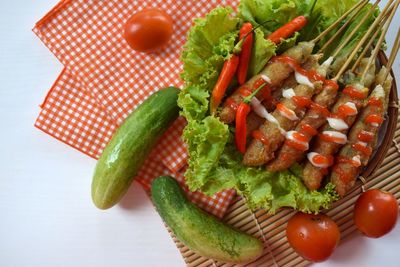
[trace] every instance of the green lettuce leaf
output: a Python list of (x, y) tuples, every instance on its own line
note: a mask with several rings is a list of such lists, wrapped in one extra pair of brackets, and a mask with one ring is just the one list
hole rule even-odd
[[(375, 20), (380, 10), (377, 10), (373, 16), (369, 16), (363, 24), (358, 29), (355, 35), (351, 37), (351, 41), (338, 53), (338, 58), (342, 57), (345, 58), (351, 53), (358, 43), (363, 37), (368, 30), (370, 26)], [(345, 41), (346, 37), (348, 37), (354, 29), (360, 25), (361, 20), (365, 17), (372, 5), (368, 3), (361, 11), (356, 17), (343, 34), (340, 39), (336, 40), (328, 49), (328, 53), (334, 50), (335, 47), (339, 46), (339, 44)]]
[(285, 39), (279, 44), (278, 53), (279, 54), (283, 53), (284, 52), (288, 49), (294, 46), (297, 42), (299, 38), (300, 34), (299, 32), (296, 32), (292, 37)]
[(249, 70), (248, 77), (251, 77), (259, 73), (264, 67), (271, 57), (275, 55), (276, 45), (269, 40), (266, 39), (262, 30), (257, 28), (254, 35), (255, 36), (251, 59), (249, 66)]
[(187, 41), (183, 48), (181, 59), (184, 63), (182, 77), (186, 84), (198, 84), (206, 87), (210, 89), (218, 77), (219, 72), (222, 67), (224, 61), (230, 57), (238, 34), (238, 29), (239, 19), (231, 16), (232, 8), (216, 8), (209, 13), (205, 18), (198, 18), (194, 20), (194, 25), (190, 30), (187, 37)]
[(209, 173), (215, 166), (224, 150), (224, 149), (229, 137), (229, 133), (228, 126), (221, 122), (220, 122), (218, 118), (212, 116), (208, 116), (202, 121), (189, 120), (182, 137), (188, 146), (189, 158), (188, 162), (189, 166), (185, 174), (186, 181), (188, 186), (191, 190), (199, 190), (209, 179)]
[(200, 190), (207, 194), (211, 195), (224, 189), (235, 188), (240, 195), (244, 196), (249, 207), (254, 210), (260, 208), (264, 208), (270, 213), (274, 213), (279, 209), (283, 207), (290, 207), (308, 213), (317, 213), (322, 209), (327, 208), (339, 198), (334, 189), (334, 184), (328, 183), (322, 190), (316, 191), (309, 191), (303, 183), (301, 177), (302, 169), (298, 164), (290, 170), (274, 173), (266, 171), (263, 167), (256, 168), (252, 167), (246, 167), (241, 164), (241, 156), (237, 151), (232, 143), (228, 143), (223, 153), (220, 158), (218, 165), (210, 171), (207, 183)]
[[(308, 14), (310, 7), (310, 3), (313, 1), (305, 0), (271, 0), (267, 1), (263, 0), (241, 0), (239, 7), (239, 14), (242, 19), (251, 22), (255, 27), (260, 24), (264, 25), (260, 27), (263, 31), (265, 35), (268, 35), (292, 19), (298, 16)], [(264, 23), (268, 21), (268, 23)]]
[[(343, 15), (348, 10), (358, 2), (357, 0), (344, 0), (340, 2), (340, 6), (335, 0), (318, 0), (312, 13), (309, 18), (309, 23), (301, 32), (300, 41), (310, 40), (316, 37)], [(325, 58), (329, 56), (345, 39), (355, 27), (359, 25), (362, 19), (371, 7), (371, 4), (367, 4), (344, 31), (331, 43), (325, 51)], [(338, 53), (338, 58), (347, 58), (347, 57), (355, 47), (358, 42), (365, 34), (369, 27), (373, 22), (379, 12), (378, 8), (373, 16), (370, 16), (358, 30), (356, 34), (352, 37), (350, 42)], [(346, 19), (340, 23), (338, 27), (325, 36), (316, 46), (317, 49), (322, 47), (336, 32), (346, 21)]]
[(207, 89), (203, 87), (196, 85), (189, 85), (183, 89), (180, 93), (178, 100), (178, 105), (182, 108), (181, 115), (183, 116), (188, 120), (200, 120), (205, 117), (208, 110), (208, 103), (209, 93)]
[[(316, 37), (321, 33), (328, 27), (334, 23), (337, 19), (341, 17), (344, 13), (358, 2), (357, 0), (343, 0), (340, 4), (335, 0), (318, 0), (313, 10), (308, 19), (308, 23), (302, 32), (301, 41), (310, 40)], [(321, 46), (326, 43), (329, 38), (334, 35), (336, 31), (332, 31), (318, 44)], [(341, 25), (345, 23), (343, 22)]]
[[(182, 77), (186, 85), (179, 95), (178, 104), (182, 109), (181, 114), (187, 119), (188, 124), (183, 133), (183, 138), (188, 145), (189, 161), (189, 167), (186, 173), (187, 182), (190, 189), (195, 190), (200, 188), (210, 180), (209, 173), (217, 164), (229, 137), (228, 127), (214, 117), (208, 116), (209, 101), (210, 93), (218, 77), (223, 64), (233, 53), (235, 42), (238, 36), (239, 19), (231, 16), (232, 8), (216, 8), (205, 17), (194, 21), (194, 25), (191, 29), (181, 57), (184, 64)], [(277, 48), (269, 41), (265, 40), (262, 31), (258, 30), (256, 33), (255, 52), (252, 57), (252, 67), (260, 71)], [(221, 181), (217, 179), (213, 180), (216, 184)], [(221, 188), (220, 184), (214, 187)]]
[(214, 117), (208, 116), (209, 102), (210, 93), (218, 78), (219, 74), (224, 62), (231, 56), (238, 35), (239, 23), (239, 19), (231, 16), (232, 8), (217, 8), (212, 11), (204, 18), (199, 18), (194, 20), (194, 26), (190, 29), (187, 39), (181, 58), (184, 64), (181, 76), (184, 81), (186, 86), (181, 92), (178, 99), (178, 104), (182, 109), (181, 114), (187, 119), (188, 123), (183, 132), (183, 138), (188, 146), (188, 151), (190, 158), (188, 162), (189, 166), (186, 173), (187, 184), (191, 190), (197, 190), (207, 182), (208, 174), (218, 162), (219, 158), (223, 151), (229, 136), (228, 126), (224, 124)]

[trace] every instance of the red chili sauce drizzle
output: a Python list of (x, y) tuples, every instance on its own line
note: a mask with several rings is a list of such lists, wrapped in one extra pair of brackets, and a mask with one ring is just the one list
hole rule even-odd
[(383, 106), (382, 100), (375, 98), (370, 98), (368, 101), (368, 105), (373, 106), (380, 108), (384, 107)]
[(252, 132), (252, 137), (255, 139), (259, 140), (265, 145), (269, 145), (269, 141), (267, 137), (265, 137), (265, 136), (260, 130), (256, 130)]
[[(370, 157), (373, 151), (372, 147), (368, 145), (373, 141), (375, 136), (374, 133), (365, 130), (361, 130), (357, 136), (358, 141), (356, 143), (352, 144), (352, 148), (362, 154), (366, 157)], [(383, 118), (379, 115), (375, 114), (369, 114), (365, 119), (365, 123), (376, 123), (380, 124), (383, 122)], [(338, 156), (337, 161), (339, 163), (345, 163), (350, 164), (355, 167), (359, 167), (358, 163), (351, 159), (342, 156)], [(370, 98), (367, 105), (382, 108), (383, 104), (381, 100), (374, 98)], [(365, 146), (360, 142), (367, 143), (367, 146)]]
[(352, 179), (352, 177), (349, 172), (344, 171), (340, 166), (341, 165), (335, 165), (332, 170), (334, 172), (338, 174), (341, 181), (345, 183), (347, 183), (351, 181)]
[(303, 133), (307, 133), (310, 137), (314, 136), (318, 134), (318, 132), (315, 128), (310, 125), (306, 123), (302, 123), (300, 126), (300, 128)]
[(354, 160), (352, 159), (347, 158), (342, 156), (338, 156), (337, 159), (337, 163), (342, 163), (349, 164), (357, 168), (360, 167), (360, 164)]
[(339, 88), (338, 84), (335, 81), (326, 79), (315, 71), (316, 70), (306, 70), (300, 66), (300, 64), (294, 59), (288, 56), (282, 55), (278, 56), (275, 56), (269, 61), (274, 62), (279, 62), (284, 63), (288, 65), (294, 70), (302, 75), (307, 77), (308, 78), (313, 82), (318, 81), (322, 82), (324, 85), (332, 87), (338, 90)]
[(307, 148), (303, 143), (299, 143), (295, 141), (288, 139), (286, 139), (285, 142), (286, 145), (300, 151), (306, 151), (307, 149)]
[(360, 141), (368, 143), (368, 142), (372, 142), (374, 139), (374, 134), (370, 132), (363, 130), (358, 134), (357, 138), (358, 138), (359, 141), (360, 139)]
[(363, 100), (364, 99), (368, 96), (363, 92), (361, 92), (352, 86), (346, 86), (343, 90), (342, 92), (345, 94), (346, 94), (352, 98), (357, 99)]
[(375, 114), (370, 114), (372, 115), (369, 115), (365, 118), (365, 122), (368, 123), (375, 123), (381, 125), (384, 120), (382, 116)]

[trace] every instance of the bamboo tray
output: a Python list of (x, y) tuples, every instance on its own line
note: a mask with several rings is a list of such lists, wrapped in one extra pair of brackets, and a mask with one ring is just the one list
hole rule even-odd
[[(237, 197), (233, 202), (223, 219), (227, 223), (238, 229), (254, 236), (258, 238), (264, 242), (264, 252), (262, 256), (256, 260), (243, 266), (304, 266), (311, 263), (302, 258), (292, 249), (287, 241), (285, 233), (286, 223), (289, 218), (296, 212), (291, 209), (282, 209), (274, 215), (268, 215), (266, 211), (261, 209), (255, 212), (250, 211), (242, 198)], [(387, 122), (381, 130), (380, 134), (383, 138), (379, 147), (366, 169), (362, 173), (365, 183), (365, 188), (377, 187), (390, 192), (394, 194), (397, 199), (400, 199), (400, 117), (398, 117), (398, 99), (397, 88), (395, 79), (394, 78), (390, 94), (390, 102), (387, 114)], [(345, 197), (334, 203), (331, 209), (324, 211), (339, 225), (342, 240), (347, 238), (357, 229), (353, 223), (352, 214), (353, 205), (361, 192), (361, 187), (362, 183), (359, 180), (354, 187)], [(239, 265), (219, 262), (199, 256), (193, 252), (175, 238), (171, 231), (169, 231), (173, 239), (181, 253), (187, 265), (191, 267), (198, 266), (204, 267), (209, 266), (241, 266)], [(379, 55), (379, 61), (380, 65), (386, 65), (388, 59), (382, 51)], [(391, 76), (395, 77), (392, 71)]]

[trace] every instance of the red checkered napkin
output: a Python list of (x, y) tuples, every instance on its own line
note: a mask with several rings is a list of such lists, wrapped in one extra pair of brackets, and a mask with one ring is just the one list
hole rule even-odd
[[(36, 121), (35, 126), (43, 131), (86, 154), (96, 159), (99, 157), (103, 149), (111, 137), (117, 126), (95, 101), (86, 90), (82, 89), (81, 84), (76, 78), (69, 73), (68, 69), (64, 69), (50, 90), (43, 103), (41, 104), (42, 110)], [(164, 153), (164, 147), (171, 142), (176, 142), (171, 132), (182, 131), (183, 119), (179, 118), (164, 135), (149, 156), (147, 161), (145, 162), (136, 179), (147, 191), (150, 189), (150, 183), (152, 179), (161, 175), (171, 175), (177, 178), (187, 193), (190, 199), (203, 209), (219, 217), (223, 216), (231, 201), (236, 192), (229, 190), (218, 193), (212, 197), (208, 197), (199, 192), (192, 192), (188, 190), (184, 183), (184, 176), (185, 168), (178, 171), (167, 167), (161, 161), (159, 155)], [(169, 155), (169, 160), (172, 160), (173, 155)]]
[(81, 83), (71, 75), (69, 71), (65, 68), (60, 75), (48, 93), (43, 103), (40, 105), (42, 109), (35, 123), (36, 127), (59, 140), (96, 159), (99, 157), (103, 149), (110, 139), (117, 126), (110, 118), (106, 112), (102, 109), (86, 90), (82, 90), (83, 87)]
[[(122, 122), (132, 109), (142, 102), (146, 97), (156, 89), (170, 85), (181, 85), (179, 74), (181, 67), (179, 53), (192, 18), (201, 16), (219, 3), (214, 1), (89, 1), (70, 0), (62, 2), (37, 24), (34, 31), (67, 68), (60, 76), (43, 105), (43, 109), (36, 123), (37, 127), (70, 145), (93, 157), (98, 157), (117, 125)], [(171, 43), (165, 51), (157, 55), (147, 55), (136, 53), (128, 48), (121, 36), (123, 24), (131, 14), (146, 6), (157, 6), (169, 11), (175, 22), (175, 34)], [(148, 189), (150, 180), (158, 175), (175, 173), (179, 180), (183, 181), (182, 170), (177, 174), (176, 172), (183, 167), (186, 161), (186, 153), (180, 135), (185, 123), (181, 118), (171, 128), (154, 151), (138, 176), (138, 180)], [(227, 191), (210, 198), (198, 193), (190, 193), (190, 197), (200, 206), (218, 216), (222, 216), (234, 195), (234, 191)]]
[[(34, 31), (56, 56), (85, 87), (105, 111), (119, 124), (125, 119), (128, 114), (150, 94), (160, 88), (173, 85), (181, 87), (182, 83), (179, 77), (182, 65), (179, 59), (182, 46), (185, 41), (186, 33), (190, 26), (192, 18), (202, 16), (222, 1), (178, 1), (172, 0), (160, 1), (133, 1), (111, 0), (107, 1), (89, 0), (65, 0), (36, 25)], [(167, 11), (174, 20), (174, 34), (168, 47), (158, 54), (148, 54), (138, 53), (131, 49), (122, 37), (123, 27), (127, 19), (134, 13), (147, 7), (159, 7)], [(178, 169), (184, 166), (186, 161), (186, 153), (179, 153), (172, 160), (166, 158), (166, 164), (171, 163)], [(170, 156), (178, 145), (183, 149), (183, 142), (165, 148)]]

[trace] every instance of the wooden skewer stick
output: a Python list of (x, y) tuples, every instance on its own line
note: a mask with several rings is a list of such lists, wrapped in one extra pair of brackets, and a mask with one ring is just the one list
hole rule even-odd
[(349, 65), (355, 56), (358, 52), (358, 51), (364, 44), (376, 27), (380, 22), (383, 16), (386, 16), (387, 12), (393, 1), (394, 0), (390, 0), (380, 14), (378, 16), (374, 22), (369, 28), (365, 35), (361, 39), (358, 43), (357, 45), (346, 61), (338, 72), (334, 79), (335, 81), (339, 80), (339, 79), (346, 70)]
[(351, 67), (351, 72), (353, 72), (353, 74), (355, 70), (358, 66), (367, 53), (371, 48), (372, 51), (373, 46), (373, 42), (374, 42), (376, 38), (379, 33), (379, 31), (375, 31), (375, 32), (368, 43), (367, 44), (364, 48), (360, 55), (358, 57), (355, 63), (354, 62), (352, 69)]
[(337, 20), (331, 25), (321, 33), (321, 34), (311, 41), (312, 43), (316, 43), (322, 39), (324, 37), (333, 29), (339, 24), (351, 13), (355, 10), (361, 5), (364, 5), (370, 1), (368, 0), (364, 0), (359, 2), (346, 12)]
[[(370, 49), (372, 49), (373, 45), (373, 43), (380, 32), (379, 30), (376, 30), (373, 35), (370, 39), (366, 46), (364, 48), (360, 55), (358, 57), (351, 70), (351, 72), (354, 72), (357, 67)], [(378, 26), (378, 29), (383, 27), (384, 23), (386, 23), (388, 16), (385, 16), (381, 22)]]
[(321, 53), (335, 40), (346, 28), (360, 12), (368, 2), (367, 0), (366, 2), (356, 8), (355, 11), (339, 29), (320, 49), (317, 53)]
[[(356, 26), (350, 34), (346, 36), (345, 41), (342, 42), (336, 50), (334, 54), (332, 55), (335, 59), (339, 53), (347, 44), (354, 36), (359, 30), (361, 26), (365, 23), (367, 19), (371, 17), (376, 10), (377, 7), (380, 1), (381, 0), (377, 0), (374, 4), (365, 15), (362, 19)], [(392, 2), (393, 0), (389, 1)]]
[(374, 63), (384, 41), (384, 39), (388, 30), (392, 20), (395, 14), (400, 3), (400, 0), (396, 1), (390, 13), (390, 15), (382, 30), (380, 37), (376, 46), (372, 54), (369, 59), (366, 67), (363, 72), (361, 77), (361, 81), (364, 81), (366, 75), (370, 66)]
[(399, 29), (396, 36), (395, 42), (394, 44), (390, 55), (386, 66), (387, 69), (386, 72), (384, 81), (387, 78), (392, 67), (396, 57), (399, 50), (400, 44), (400, 29)]

